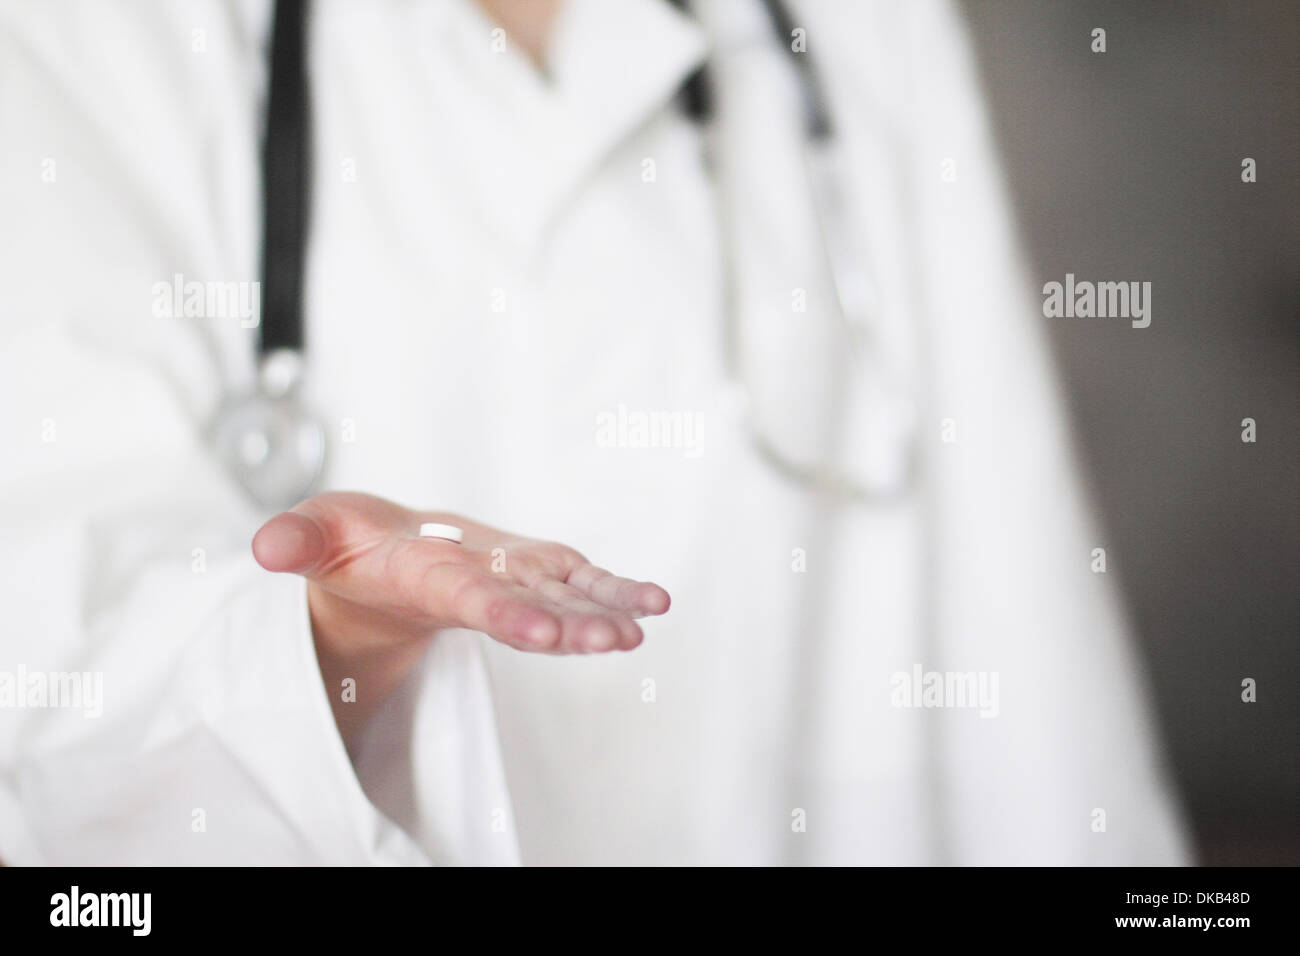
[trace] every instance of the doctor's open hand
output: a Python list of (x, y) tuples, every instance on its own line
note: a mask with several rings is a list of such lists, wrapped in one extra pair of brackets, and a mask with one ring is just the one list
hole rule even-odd
[[(618, 577), (591, 564), (571, 547), (511, 535), (455, 515), (414, 511), (369, 494), (333, 492), (315, 496), (264, 523), (251, 542), (255, 558), (266, 570), (299, 574), (306, 578), (313, 636), (325, 686), (336, 689), (346, 676), (356, 679), (356, 702), (343, 707), (338, 694), (330, 694), (338, 726), (349, 748), (375, 708), (405, 679), (439, 629), (464, 628), (479, 631), (518, 650), (551, 653), (583, 653), (633, 649), (644, 637), (634, 618), (665, 613), (671, 601), (666, 591), (655, 584)], [(417, 536), (422, 522), (448, 523), (463, 530), (463, 543)]]

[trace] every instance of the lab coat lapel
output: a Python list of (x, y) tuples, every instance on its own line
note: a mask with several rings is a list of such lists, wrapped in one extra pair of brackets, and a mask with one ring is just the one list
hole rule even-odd
[[(663, 0), (629, 0), (613, 5), (604, 0), (567, 0), (553, 39), (551, 60), (555, 96), (571, 132), (565, 176), (551, 201), (558, 201), (588, 175), (592, 167), (606, 160), (614, 149), (661, 108), (670, 104), (688, 77), (705, 62), (706, 42), (702, 29)], [(628, 176), (642, 176), (641, 157), (635, 157), (635, 165), (628, 168)]]
[(724, 236), (728, 245), (734, 373), (748, 386), (749, 413), (763, 436), (784, 455), (806, 465), (822, 462), (829, 451), (835, 406), (834, 379), (826, 373), (828, 360), (843, 346), (809, 186), (799, 88), (784, 49), (755, 3), (705, 8), (720, 40), (712, 76), (717, 114), (710, 132)]
[[(432, 5), (423, 27), (430, 34), (431, 56), (454, 58), (451, 68), (462, 73), (474, 90), (473, 100), (464, 106), (466, 125), (449, 122), (448, 129), (473, 129), (473, 135), (447, 147), (466, 151), (490, 187), (481, 191), (484, 215), (499, 232), (525, 249), (534, 249), (573, 193), (628, 135), (672, 99), (685, 80), (703, 61), (706, 46), (701, 30), (662, 0), (625, 0), (617, 5), (595, 0), (567, 0), (555, 25), (545, 73), (533, 65), (485, 13), (468, 0)], [(447, 64), (430, 64), (431, 82), (439, 82)], [(640, 176), (640, 165), (630, 166), (628, 176)]]

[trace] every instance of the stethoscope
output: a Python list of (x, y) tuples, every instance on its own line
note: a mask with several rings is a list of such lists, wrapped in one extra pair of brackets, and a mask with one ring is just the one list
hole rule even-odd
[(274, 8), (268, 101), (262, 158), (263, 214), (260, 323), (254, 386), (250, 394), (225, 400), (211, 425), (211, 438), (217, 455), (256, 504), (267, 509), (284, 509), (309, 496), (321, 478), (326, 460), (327, 432), (322, 419), (307, 408), (303, 397), (304, 357), (303, 285), (310, 196), (310, 104), (305, 56), (306, 0), (277, 0)]
[[(310, 495), (322, 477), (327, 455), (327, 429), (303, 398), (304, 352), (303, 285), (310, 196), (310, 106), (305, 52), (307, 0), (277, 0), (274, 7), (266, 129), (262, 154), (263, 210), (261, 304), (254, 386), (249, 394), (227, 398), (220, 407), (209, 431), (213, 447), (233, 477), (258, 505), (267, 509), (285, 508)], [(808, 184), (843, 346), (826, 357), (839, 408), (848, 400), (844, 387), (854, 357), (871, 348), (872, 314), (878, 307), (863, 252), (852, 243), (835, 174), (826, 161), (835, 134), (822, 91), (807, 53), (794, 51), (790, 39), (795, 26), (781, 0), (761, 0), (779, 45), (786, 50), (799, 86)], [(916, 413), (906, 389), (896, 387), (891, 396), (887, 427), (872, 430), (869, 440), (883, 442), (882, 466), (865, 475), (833, 463), (834, 452), (823, 450), (824, 460), (788, 453), (750, 416), (746, 426), (755, 452), (781, 476), (828, 499), (874, 505), (891, 503), (906, 495), (914, 483)], [(694, 120), (705, 124), (713, 114), (710, 78), (704, 66), (685, 82), (681, 96), (683, 107)], [(731, 368), (732, 379), (744, 383), (743, 370)], [(734, 320), (728, 336), (740, 334)], [(671, 0), (679, 8), (686, 0)], [(734, 342), (728, 350), (734, 361)]]

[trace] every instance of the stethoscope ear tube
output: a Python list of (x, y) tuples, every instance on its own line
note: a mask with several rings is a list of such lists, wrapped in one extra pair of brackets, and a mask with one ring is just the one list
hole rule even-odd
[(311, 114), (305, 50), (307, 0), (277, 0), (275, 7), (262, 160), (263, 208), (262, 231), (262, 301), (259, 350), (261, 356), (283, 349), (302, 351), (304, 343), (303, 294), (310, 199), (311, 149)]

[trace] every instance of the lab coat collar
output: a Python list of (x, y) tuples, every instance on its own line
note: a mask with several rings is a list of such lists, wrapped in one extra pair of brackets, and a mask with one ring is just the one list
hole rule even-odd
[[(608, 160), (613, 150), (658, 110), (670, 104), (686, 79), (703, 63), (708, 48), (703, 29), (663, 0), (564, 0), (553, 31), (544, 72), (524, 55), (473, 0), (426, 5), (437, 10), (424, 25), (449, 42), (439, 45), (457, 69), (466, 70), (483, 97), (482, 106), (490, 112), (461, 145), (481, 158), (481, 170), (490, 171), (491, 186), (486, 200), (495, 225), (520, 244), (535, 248), (552, 220), (595, 167)], [(640, 175), (638, 166), (629, 169), (629, 175)]]
[(664, 0), (622, 0), (618, 4), (602, 0), (565, 0), (551, 45), (551, 70), (555, 91), (563, 109), (572, 117), (582, 140), (577, 147), (600, 155), (640, 125), (655, 110), (670, 102), (688, 76), (704, 61), (707, 46), (702, 29)]

